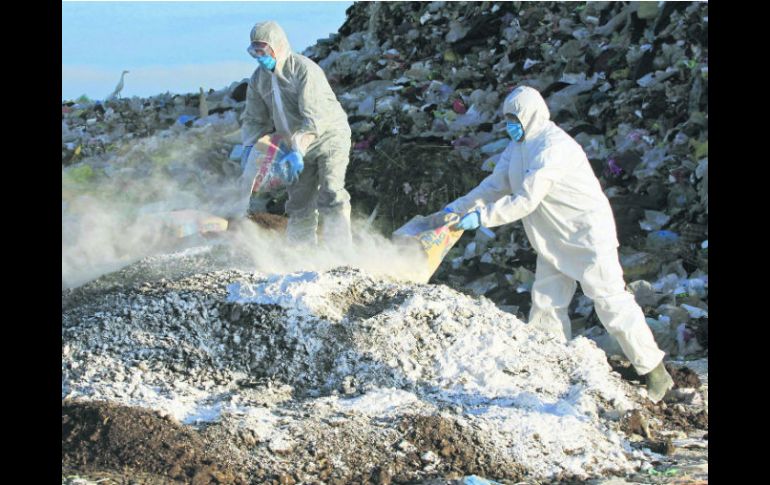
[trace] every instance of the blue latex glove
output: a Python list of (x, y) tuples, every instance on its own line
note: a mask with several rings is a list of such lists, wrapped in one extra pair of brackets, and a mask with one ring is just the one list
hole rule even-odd
[(469, 213), (462, 217), (455, 227), (455, 230), (474, 230), (480, 228), (480, 215), (478, 211), (473, 212)]
[(298, 151), (292, 151), (286, 155), (278, 162), (281, 169), (280, 172), (286, 183), (291, 184), (295, 183), (298, 179), (304, 167), (303, 157)]
[(250, 146), (244, 146), (242, 150), (240, 161), (241, 171), (243, 172), (245, 169), (250, 152), (253, 147), (253, 145), (248, 145)]

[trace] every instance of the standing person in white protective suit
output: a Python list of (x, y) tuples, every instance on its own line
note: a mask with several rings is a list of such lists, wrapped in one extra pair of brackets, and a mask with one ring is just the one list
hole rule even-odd
[(322, 219), (323, 229), (322, 238), (328, 246), (343, 249), (352, 245), (350, 221), (350, 197), (344, 186), (351, 144), (351, 133), (346, 114), (337, 100), (321, 68), (307, 57), (292, 52), (286, 34), (275, 21), (256, 23), (251, 31), (248, 52), (260, 63), (248, 82), (245, 110), (242, 115), (241, 135), (244, 148), (241, 162), (244, 167), (251, 148), (260, 137), (275, 131), (290, 140), (291, 151), (278, 162), (286, 168), (288, 199), (285, 208), (289, 217), (287, 236), (290, 242), (316, 244), (319, 213)]
[(528, 239), (537, 254), (537, 264), (529, 322), (565, 341), (571, 337), (571, 325), (567, 311), (579, 280), (585, 294), (593, 300), (598, 317), (609, 333), (616, 338), (624, 352), (640, 375), (647, 375), (647, 388), (650, 399), (657, 403), (674, 384), (663, 363), (664, 354), (656, 344), (641, 309), (626, 289), (617, 251), (618, 243), (612, 210), (581, 146), (563, 130), (550, 121), (550, 113), (542, 96), (533, 88), (522, 86), (512, 91), (504, 101), (503, 108), (509, 134), (513, 140), (502, 154), (492, 174), (466, 195), (448, 205), (444, 210), (463, 215), (456, 227), (466, 230), (503, 225), (521, 219)]

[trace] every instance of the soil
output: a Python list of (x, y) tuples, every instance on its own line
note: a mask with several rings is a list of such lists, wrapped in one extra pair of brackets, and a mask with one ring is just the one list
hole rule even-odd
[(675, 453), (676, 449), (671, 439), (664, 436), (658, 432), (664, 430), (668, 431), (676, 430), (689, 432), (695, 430), (708, 430), (708, 414), (706, 410), (694, 411), (678, 404), (672, 406), (648, 403), (642, 410), (631, 410), (621, 419), (621, 429), (628, 435), (639, 435), (646, 439), (636, 443), (636, 447), (647, 448), (656, 453), (670, 456)]
[[(676, 431), (683, 432), (688, 434), (694, 431), (708, 430), (708, 411), (698, 406), (689, 406), (678, 403), (667, 402), (665, 400), (656, 404), (646, 400), (642, 401), (642, 408), (630, 411), (621, 418), (621, 428), (628, 436), (637, 435), (645, 438), (637, 443), (633, 447), (642, 448), (647, 448), (658, 454), (670, 456), (674, 455), (677, 451), (671, 439), (666, 436), (667, 432)], [(675, 389), (683, 389), (688, 388), (701, 389), (702, 383), (696, 372), (685, 366), (675, 366), (666, 364), (666, 369), (671, 375), (675, 383)], [(613, 370), (619, 373), (623, 379), (643, 385), (645, 381), (644, 377), (638, 375), (628, 360), (614, 356), (607, 359)]]
[(625, 433), (629, 435), (634, 434), (651, 438), (650, 428), (644, 415), (638, 410), (632, 410), (624, 416), (621, 423), (621, 427)]
[(629, 411), (623, 418), (621, 428), (628, 434), (636, 434), (650, 438), (656, 437), (655, 430), (659, 426), (651, 424), (651, 416), (659, 419), (664, 429), (669, 430), (691, 431), (696, 430), (708, 430), (708, 412), (704, 410), (693, 410), (680, 405), (653, 404), (647, 401), (643, 410), (637, 410)]
[(281, 233), (285, 232), (288, 222), (288, 217), (267, 213), (249, 213), (248, 218), (263, 228)]
[(243, 484), (248, 483), (232, 465), (228, 465), (226, 457), (218, 456), (196, 430), (160, 416), (156, 413), (144, 409), (127, 407), (104, 402), (90, 402), (62, 401), (62, 466), (64, 474), (74, 471), (122, 470), (124, 475), (140, 474), (145, 476), (147, 483), (190, 483), (198, 485), (212, 484)]
[(700, 379), (694, 371), (687, 367), (675, 367), (666, 365), (666, 368), (673, 379), (675, 384), (675, 388), (693, 388), (698, 389), (702, 384)]
[(644, 378), (639, 375), (628, 360), (618, 356), (608, 356), (608, 362), (612, 368), (612, 370), (620, 374), (621, 378), (627, 381), (637, 383), (644, 382)]
[(408, 464), (419, 464), (428, 451), (440, 457), (442, 461), (438, 470), (443, 477), (455, 473), (462, 475), (478, 475), (489, 479), (519, 481), (523, 479), (525, 473), (523, 467), (500, 462), (492, 451), (485, 450), (455, 423), (439, 416), (416, 416), (400, 423), (399, 427), (407, 441), (415, 445), (416, 449), (394, 464), (395, 471), (394, 478), (399, 483), (408, 477), (399, 477), (399, 468), (408, 468)]
[(682, 405), (661, 405), (661, 403), (655, 404), (648, 401), (645, 404), (647, 412), (661, 420), (665, 428), (685, 431), (700, 430), (708, 430), (708, 410), (694, 410)]

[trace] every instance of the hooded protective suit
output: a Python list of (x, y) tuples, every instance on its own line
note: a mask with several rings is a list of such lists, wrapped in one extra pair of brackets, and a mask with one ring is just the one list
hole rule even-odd
[(251, 32), (251, 42), (265, 42), (272, 48), (276, 58), (276, 65), (273, 73), (259, 66), (250, 78), (247, 90), (246, 107), (242, 115), (242, 141), (244, 145), (253, 145), (258, 138), (274, 131), (291, 139), (292, 148), (303, 155), (305, 166), (297, 182), (289, 186), (286, 210), (289, 216), (287, 235), (291, 242), (315, 243), (319, 211), (324, 222), (323, 238), (326, 243), (351, 245), (350, 214), (350, 197), (344, 186), (345, 173), (349, 160), (351, 133), (346, 114), (337, 100), (321, 68), (307, 57), (292, 52), (286, 34), (276, 22), (266, 21), (255, 25)]
[(658, 347), (633, 295), (626, 291), (617, 251), (618, 243), (612, 210), (581, 146), (565, 132), (550, 121), (550, 113), (541, 95), (534, 88), (520, 87), (510, 93), (504, 102), (503, 113), (517, 115), (525, 130), (523, 142), (511, 142), (503, 153), (494, 171), (474, 189), (448, 206), (453, 211), (461, 214), (474, 210), (479, 210), (482, 226), (493, 227), (521, 219), (528, 238), (538, 256), (529, 323), (548, 331), (565, 340), (571, 338), (571, 326), (567, 311), (578, 281), (586, 295), (593, 299), (598, 317), (609, 333), (616, 338), (624, 352), (640, 375), (648, 373), (662, 361), (664, 354)]

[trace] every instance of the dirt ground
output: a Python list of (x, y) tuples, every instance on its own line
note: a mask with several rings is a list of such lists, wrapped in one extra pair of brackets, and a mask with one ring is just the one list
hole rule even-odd
[(285, 233), (288, 221), (287, 217), (268, 213), (250, 213), (248, 218), (263, 228)]
[[(303, 483), (299, 470), (274, 473), (250, 469), (248, 479), (236, 457), (221, 449), (210, 436), (150, 411), (103, 402), (80, 402), (64, 401), (62, 405), (62, 476), (88, 476), (90, 480), (103, 480), (107, 483), (128, 484), (191, 484), (198, 485), (263, 483), (279, 485)], [(341, 430), (351, 445), (349, 466), (346, 471), (335, 467), (328, 451), (322, 446), (312, 449), (303, 447), (287, 452), (280, 461), (290, 465), (294, 461), (291, 456), (309, 452), (316, 457), (319, 483), (341, 484), (354, 483), (371, 484), (414, 483), (415, 470), (422, 470), (432, 456), (441, 456), (441, 465), (431, 474), (458, 479), (466, 475), (491, 476), (515, 482), (524, 478), (524, 467), (502, 465), (491, 451), (482, 449), (454, 423), (438, 416), (416, 416), (400, 420), (398, 427), (402, 437), (393, 442), (383, 442), (381, 446), (397, 448), (404, 451), (393, 463), (377, 463), (378, 456), (355, 455), (355, 429)]]
[(108, 472), (117, 473), (125, 479), (140, 474), (144, 483), (190, 483), (198, 485), (215, 484), (244, 484), (248, 483), (236, 468), (215, 451), (198, 432), (188, 426), (181, 425), (150, 411), (100, 402), (66, 402), (62, 403), (62, 465), (64, 477), (69, 473)]
[[(523, 467), (500, 466), (496, 461), (495, 457), (486, 453), (481, 449), (467, 436), (451, 422), (438, 416), (418, 416), (413, 419), (400, 422), (399, 427), (405, 434), (405, 438), (416, 446), (417, 450), (407, 455), (403, 462), (419, 462), (426, 453), (433, 453), (444, 458), (443, 469), (439, 471), (443, 476), (452, 475), (476, 475), (484, 477), (492, 476), (514, 482), (520, 481), (524, 476)], [(394, 468), (404, 467), (404, 463), (396, 462)], [(394, 477), (398, 483), (400, 478), (397, 472)]]
[[(527, 483), (524, 467), (500, 466), (493, 451), (483, 449), (452, 422), (437, 416), (418, 416), (402, 419), (397, 426), (400, 437), (381, 443), (381, 447), (397, 448), (403, 451), (394, 462), (379, 462), (379, 456), (356, 456), (344, 472), (335, 466), (328, 450), (322, 445), (299, 447), (280, 457), (286, 471), (247, 470), (238, 457), (215, 439), (216, 434), (201, 431), (151, 411), (99, 402), (64, 401), (62, 405), (62, 475), (84, 477), (110, 484), (236, 484), (259, 483), (279, 485), (305, 483), (343, 484), (348, 483), (379, 484), (404, 483), (443, 484), (461, 483), (460, 478), (469, 475), (493, 478), (504, 483)], [(700, 432), (708, 442), (708, 410), (680, 404), (668, 398), (659, 404), (650, 403), (621, 417), (621, 428), (631, 439), (633, 448), (646, 448), (667, 458), (669, 464), (659, 466), (682, 474), (673, 464), (692, 462), (692, 454), (677, 455), (683, 451), (672, 436)], [(302, 480), (302, 473), (290, 469), (292, 462), (307, 452), (316, 458), (318, 481), (308, 482)], [(678, 387), (698, 387), (700, 380), (695, 372), (685, 366), (669, 366)], [(631, 483), (706, 483), (695, 478), (691, 480), (663, 474), (645, 475), (639, 473)], [(348, 443), (353, 456), (359, 440), (367, 438), (356, 435), (355, 428), (341, 427), (340, 439)], [(422, 480), (416, 480), (414, 471), (422, 469), (431, 456), (441, 456), (440, 466)], [(550, 482), (560, 484), (585, 483), (563, 475)], [(707, 462), (707, 453), (696, 454), (695, 462)], [(640, 475), (650, 481), (641, 481)]]
[[(625, 478), (634, 481), (620, 483), (671, 483), (691, 485), (699, 485), (708, 483), (708, 407), (701, 401), (707, 392), (707, 386), (694, 370), (685, 365), (674, 365), (667, 363), (666, 367), (675, 382), (675, 386), (662, 402), (654, 404), (648, 401), (642, 401), (642, 408), (627, 413), (621, 420), (621, 428), (631, 440), (633, 448), (640, 449), (646, 448), (664, 457), (646, 474), (639, 472), (633, 477)], [(614, 370), (620, 373), (624, 379), (642, 384), (645, 379), (637, 375), (628, 361), (612, 357), (609, 361)]]

